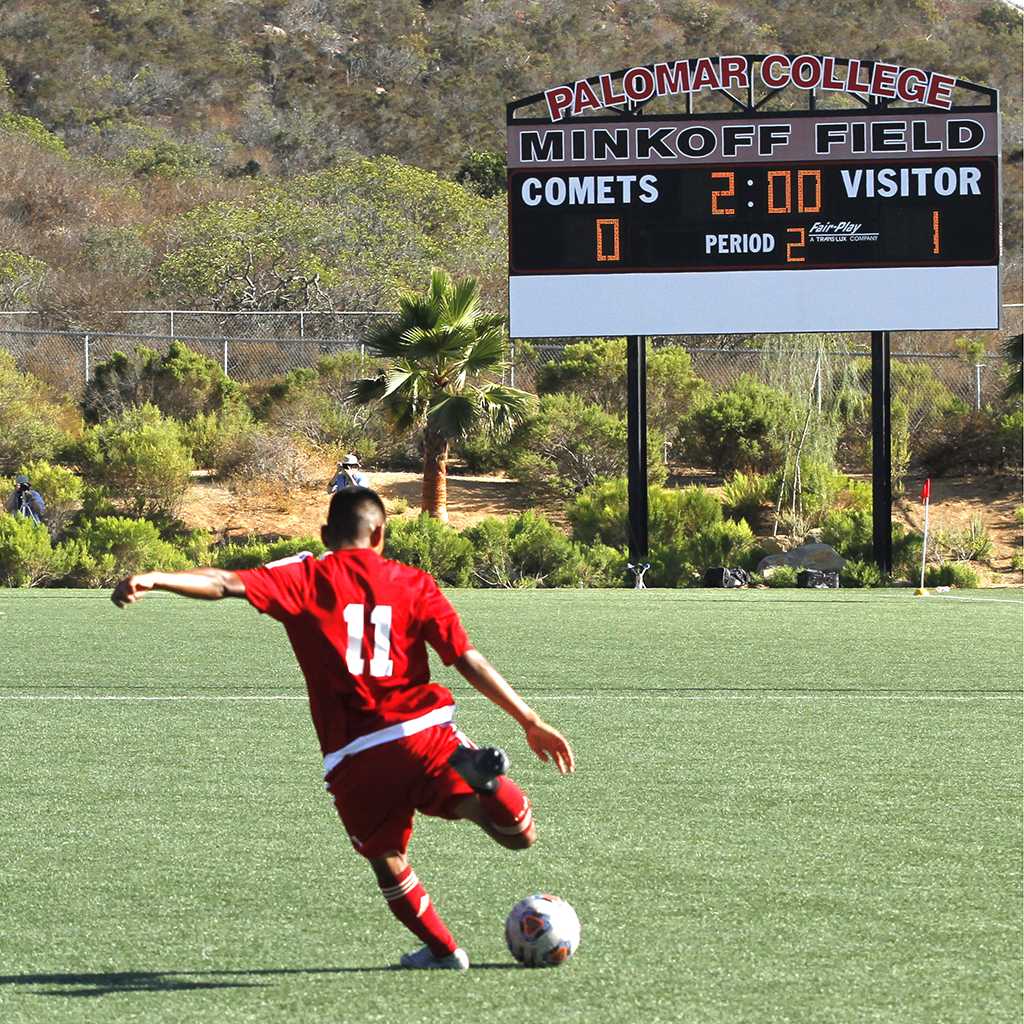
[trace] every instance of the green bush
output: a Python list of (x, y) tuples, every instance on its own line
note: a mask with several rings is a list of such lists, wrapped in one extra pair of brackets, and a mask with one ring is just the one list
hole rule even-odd
[(620, 553), (601, 545), (585, 547), (573, 542), (543, 516), (531, 511), (503, 519), (487, 518), (464, 531), (463, 535), (474, 547), (473, 575), (478, 586), (508, 588), (532, 586), (559, 587), (620, 585), (624, 579), (625, 559)]
[(173, 545), (183, 556), (188, 566), (192, 567), (209, 565), (211, 545), (213, 539), (209, 530), (201, 529), (188, 529), (182, 522), (174, 522), (166, 529), (162, 530), (161, 534), (164, 540)]
[(68, 420), (68, 410), (51, 400), (46, 386), (30, 374), (19, 372), (13, 356), (8, 351), (0, 350), (0, 474), (13, 475), (21, 464), (43, 460), (52, 460), (59, 447), (67, 441), (67, 436), (61, 429), (60, 424)]
[(0, 512), (0, 587), (29, 587), (48, 581), (57, 573), (54, 552), (46, 525), (37, 524), (28, 517)]
[(177, 571), (190, 567), (186, 556), (171, 543), (162, 539), (156, 525), (148, 520), (119, 517), (101, 517), (83, 525), (67, 551), (76, 553), (79, 558), (77, 565), (67, 565), (66, 570), (72, 581), (91, 587), (108, 586), (125, 576), (152, 570)]
[(307, 537), (299, 537), (297, 538), (283, 538), (268, 545), (268, 561), (276, 561), (291, 557), (304, 551), (309, 552), (313, 555), (318, 557), (328, 550), (319, 538)]
[[(599, 405), (606, 413), (618, 414), (624, 406), (626, 390), (626, 342), (624, 338), (597, 338), (565, 346), (560, 358), (540, 365), (536, 382), (539, 395), (563, 394), (574, 395), (587, 403)], [(668, 345), (650, 349), (647, 362), (647, 410), (649, 427), (660, 433), (669, 433), (706, 393), (708, 385), (694, 374), (690, 354), (682, 346)]]
[(758, 560), (752, 532), (745, 521), (720, 520), (710, 523), (692, 534), (678, 533), (651, 541), (649, 559), (651, 567), (647, 585), (662, 587), (692, 586), (699, 583), (707, 569), (716, 566), (752, 568)]
[(470, 149), (464, 157), (454, 176), (454, 180), (485, 198), (489, 198), (504, 193), (506, 189), (507, 174), (504, 154), (492, 151), (478, 151)]
[(857, 588), (876, 587), (882, 585), (882, 577), (878, 568), (873, 563), (852, 559), (847, 561), (839, 575), (841, 586), (845, 588)]
[(762, 550), (755, 546), (754, 535), (746, 521), (722, 520), (711, 524), (693, 534), (692, 538), (683, 538), (683, 547), (690, 563), (698, 573), (715, 566), (751, 568), (764, 556)]
[(419, 567), (449, 586), (468, 586), (471, 582), (474, 554), (471, 542), (446, 524), (424, 513), (415, 519), (392, 520), (385, 535), (385, 556)]
[(452, 447), (452, 460), (462, 464), (470, 474), (485, 474), (507, 469), (512, 455), (507, 441), (500, 441), (485, 433), (480, 433), (457, 442)]
[(64, 157), (68, 155), (64, 141), (52, 132), (37, 118), (31, 116), (14, 113), (1, 113), (0, 118), (0, 132), (25, 138), (41, 148)]
[[(721, 503), (711, 492), (701, 487), (674, 489), (655, 486), (649, 489), (649, 559), (651, 566), (649, 581), (653, 586), (666, 587), (685, 586), (697, 581), (705, 569), (715, 565), (749, 566), (758, 554), (752, 532), (746, 522), (723, 521)], [(585, 490), (567, 506), (567, 517), (572, 527), (573, 539), (585, 546), (599, 542), (611, 548), (625, 551), (628, 547), (628, 505), (627, 482), (622, 478), (601, 482)]]
[(753, 525), (758, 523), (776, 500), (779, 482), (778, 474), (765, 474), (736, 472), (725, 482), (722, 492), (722, 506), (724, 514), (734, 520), (742, 519)]
[(284, 538), (271, 542), (257, 540), (249, 538), (241, 542), (230, 542), (211, 549), (210, 556), (214, 567), (233, 570), (253, 568), (284, 559), (306, 551), (315, 556), (320, 556), (327, 549), (319, 539), (311, 537), (299, 537), (297, 538)]
[(261, 429), (246, 406), (232, 403), (218, 410), (206, 413), (199, 413), (182, 426), (182, 441), (189, 450), (193, 461), (197, 466), (214, 471), (218, 476), (229, 477), (237, 471), (251, 453), (255, 436)]
[(211, 563), (213, 567), (230, 570), (249, 569), (263, 565), (270, 561), (268, 544), (254, 541), (247, 541), (242, 543), (230, 542), (213, 548), (211, 552)]
[(769, 572), (763, 574), (762, 579), (765, 584), (771, 588), (793, 588), (797, 586), (797, 577), (798, 571), (795, 567), (789, 566), (779, 566), (774, 568)]
[(822, 542), (831, 546), (844, 558), (857, 561), (871, 561), (873, 554), (873, 520), (870, 512), (859, 509), (838, 509), (826, 514), (822, 523), (821, 534)]
[[(874, 563), (873, 531), (873, 519), (870, 511), (854, 507), (835, 509), (826, 515), (821, 527), (821, 541), (832, 546), (847, 561)], [(892, 553), (893, 577), (914, 582), (919, 578), (921, 560), (922, 536), (899, 523), (894, 523), (892, 529)]]
[(682, 451), (698, 464), (708, 466), (724, 476), (740, 471), (770, 472), (782, 466), (787, 435), (794, 429), (797, 421), (796, 407), (787, 395), (758, 381), (749, 375), (742, 375), (732, 388), (718, 393), (700, 406), (679, 425), (679, 441)]
[[(536, 494), (570, 495), (594, 484), (597, 480), (625, 474), (627, 462), (627, 442), (625, 417), (608, 413), (576, 396), (557, 394), (541, 398), (537, 413), (513, 434), (509, 472)], [(649, 479), (654, 482), (663, 481), (666, 475), (661, 438), (655, 434), (649, 438)]]
[(85, 392), (83, 407), (86, 419), (92, 423), (121, 415), (129, 409), (147, 404), (155, 405), (165, 415), (183, 420), (222, 409), (227, 404), (242, 405), (242, 390), (239, 384), (226, 376), (220, 363), (189, 348), (182, 342), (172, 341), (164, 355), (140, 344), (130, 355), (116, 351), (106, 360), (98, 364)]
[(997, 470), (1006, 469), (1019, 470), (1024, 458), (1024, 414), (1018, 409), (1006, 413), (987, 408), (976, 412), (949, 411), (927, 436), (921, 447), (921, 463), (931, 475), (938, 476), (970, 469)]
[(931, 587), (946, 586), (967, 589), (974, 589), (978, 587), (979, 578), (976, 572), (967, 564), (960, 562), (944, 562), (940, 564), (928, 567), (925, 574), (925, 587)]
[(159, 409), (151, 405), (143, 405), (88, 429), (79, 445), (78, 454), (87, 482), (104, 487), (111, 501), (135, 517), (173, 517), (179, 508), (189, 485), (192, 462), (182, 440), (180, 426), (173, 420), (165, 419)]

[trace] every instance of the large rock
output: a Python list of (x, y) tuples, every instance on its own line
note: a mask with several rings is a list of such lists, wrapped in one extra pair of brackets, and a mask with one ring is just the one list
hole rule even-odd
[(821, 543), (802, 544), (786, 552), (768, 555), (758, 563), (757, 571), (761, 573), (780, 566), (787, 566), (825, 571), (841, 571), (847, 562), (829, 545)]

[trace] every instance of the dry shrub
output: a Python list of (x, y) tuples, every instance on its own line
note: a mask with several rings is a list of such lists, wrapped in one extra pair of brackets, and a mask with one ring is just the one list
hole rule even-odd
[(238, 461), (234, 473), (236, 479), (250, 484), (259, 482), (292, 488), (312, 485), (322, 481), (323, 474), (319, 469), (316, 461), (302, 445), (289, 435), (271, 431), (255, 431), (247, 438), (245, 450)]

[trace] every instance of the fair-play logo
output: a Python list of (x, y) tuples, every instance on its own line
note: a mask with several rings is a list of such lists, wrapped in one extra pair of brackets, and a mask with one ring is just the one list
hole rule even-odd
[(826, 221), (815, 221), (808, 233), (808, 240), (812, 243), (876, 242), (879, 237), (879, 232), (863, 231), (863, 224), (845, 221), (836, 222)]

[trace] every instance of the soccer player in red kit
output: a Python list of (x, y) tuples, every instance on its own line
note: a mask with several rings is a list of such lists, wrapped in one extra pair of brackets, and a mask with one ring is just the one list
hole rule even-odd
[(320, 559), (305, 555), (238, 572), (208, 568), (173, 573), (149, 572), (122, 579), (110, 596), (122, 608), (155, 589), (199, 599), (244, 597), (258, 610), (282, 622), (306, 680), (311, 712), (322, 750), (326, 785), (355, 849), (369, 861), (391, 911), (425, 946), (400, 958), (403, 967), (465, 970), (469, 958), (454, 940), (406, 858), (415, 813), (473, 821), (504, 847), (523, 850), (536, 840), (530, 800), (507, 775), (508, 757), (498, 748), (477, 749), (453, 726), (454, 698), (446, 688), (430, 681), (426, 644), (522, 726), (530, 749), (564, 774), (574, 770), (574, 756), (564, 736), (540, 719), (470, 642), (454, 609), (428, 573), (382, 557), (386, 516), (382, 500), (370, 489), (350, 486), (334, 494), (321, 536), (329, 552)]

